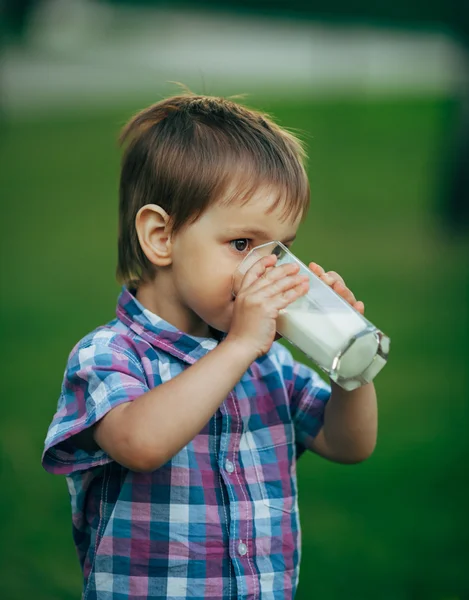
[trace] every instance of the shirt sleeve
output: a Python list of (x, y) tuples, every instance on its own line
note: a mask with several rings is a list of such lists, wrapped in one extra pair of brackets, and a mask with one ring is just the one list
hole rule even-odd
[(137, 357), (128, 350), (109, 344), (99, 343), (78, 347), (73, 350), (67, 364), (57, 409), (47, 434), (42, 461), (43, 467), (50, 472), (60, 474), (67, 474), (112, 462), (111, 457), (101, 449), (91, 453), (75, 447), (69, 442), (69, 438), (89, 428), (102, 418), (112, 409), (122, 403), (131, 401), (149, 391), (144, 371)]
[(310, 367), (295, 360), (289, 350), (281, 344), (277, 344), (279, 348), (278, 353), (284, 380), (289, 395), (290, 405), (290, 411), (295, 431), (297, 457), (301, 455), (307, 448), (310, 441), (318, 434), (324, 423), (324, 412), (331, 393), (331, 387)]

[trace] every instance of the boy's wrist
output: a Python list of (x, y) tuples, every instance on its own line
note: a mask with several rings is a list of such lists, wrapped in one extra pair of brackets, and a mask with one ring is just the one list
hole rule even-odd
[(255, 361), (257, 357), (257, 351), (248, 344), (239, 339), (228, 335), (220, 345), (228, 349), (230, 354), (230, 359), (240, 363), (245, 364), (247, 369), (251, 363)]

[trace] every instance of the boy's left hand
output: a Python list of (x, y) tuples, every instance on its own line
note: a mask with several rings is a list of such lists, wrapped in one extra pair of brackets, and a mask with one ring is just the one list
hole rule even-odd
[(325, 283), (331, 287), (334, 291), (352, 305), (352, 307), (360, 313), (364, 315), (364, 303), (360, 301), (356, 301), (354, 294), (347, 288), (343, 279), (339, 274), (333, 271), (325, 272), (321, 266), (313, 262), (312, 261), (309, 265), (310, 270)]

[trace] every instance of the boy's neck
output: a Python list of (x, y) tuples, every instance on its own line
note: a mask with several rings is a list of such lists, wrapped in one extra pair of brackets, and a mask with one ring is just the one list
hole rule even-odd
[(198, 337), (212, 337), (212, 333), (209, 326), (204, 322), (193, 312), (182, 304), (174, 287), (171, 280), (164, 275), (161, 271), (152, 282), (145, 283), (140, 285), (136, 293), (136, 298), (143, 306), (181, 331), (190, 335)]

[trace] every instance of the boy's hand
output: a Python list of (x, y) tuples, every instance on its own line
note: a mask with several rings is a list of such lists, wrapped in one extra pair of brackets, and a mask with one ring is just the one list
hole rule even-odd
[(244, 276), (234, 302), (232, 322), (226, 340), (234, 342), (240, 345), (250, 353), (253, 361), (267, 352), (270, 348), (274, 340), (276, 332), (276, 322), (279, 312), (308, 291), (308, 275), (298, 275), (299, 266), (295, 264), (287, 264), (272, 269), (277, 259), (276, 255), (270, 255), (259, 260), (248, 270)]
[(331, 271), (326, 273), (321, 266), (313, 262), (312, 261), (309, 265), (310, 270), (318, 277), (335, 291), (339, 295), (352, 305), (352, 307), (360, 313), (364, 315), (364, 303), (360, 301), (356, 301), (354, 294), (347, 288), (343, 279), (338, 273)]

